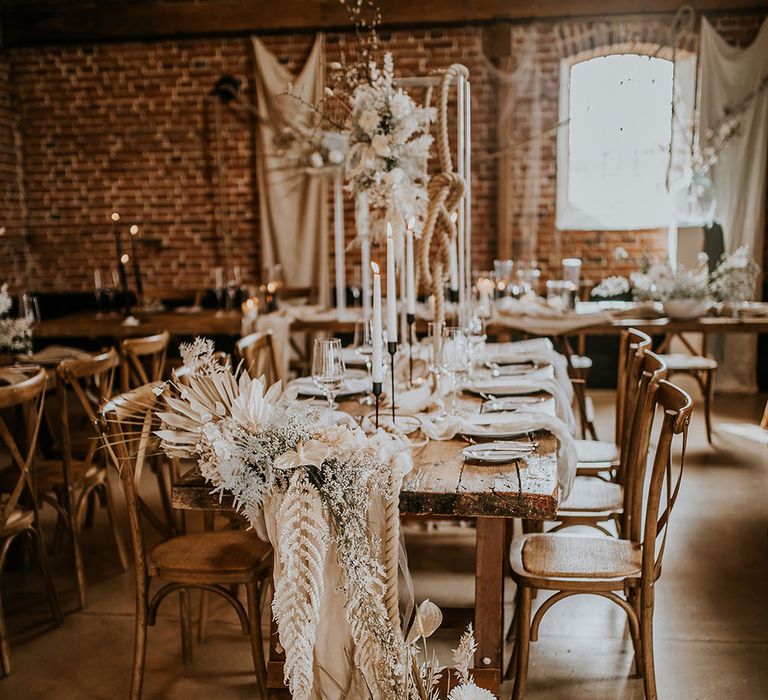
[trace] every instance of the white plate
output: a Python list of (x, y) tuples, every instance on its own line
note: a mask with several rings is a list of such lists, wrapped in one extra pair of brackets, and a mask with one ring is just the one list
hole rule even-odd
[(467, 447), (462, 450), (463, 457), (474, 462), (479, 462), (489, 464), (498, 464), (509, 463), (522, 458), (529, 454), (533, 451), (533, 446), (529, 447), (524, 447), (528, 442), (515, 443), (503, 442), (491, 442), (489, 443), (483, 443)]
[[(343, 398), (363, 393), (369, 390), (370, 384), (365, 377), (354, 377), (350, 378), (346, 378), (342, 387), (335, 397), (338, 399)], [(311, 377), (301, 377), (291, 382), (290, 386), (297, 388), (299, 395), (325, 398), (325, 393), (319, 388), (315, 384)]]
[(526, 435), (526, 431), (512, 430), (501, 425), (477, 425), (462, 429), (461, 434), (467, 437), (474, 438), (484, 439), (505, 440), (515, 438)]
[[(396, 414), (394, 428), (393, 427), (391, 412), (385, 409), (380, 409), (379, 418), (379, 427), (389, 432), (395, 432), (407, 435), (413, 433), (421, 427), (421, 423), (417, 417)], [(375, 429), (375, 412), (371, 412), (365, 418), (364, 427), (371, 430)]]
[(465, 388), (466, 391), (480, 395), (485, 394), (502, 397), (505, 396), (518, 396), (535, 394), (543, 390), (526, 382), (518, 384), (513, 381), (504, 381), (504, 377), (497, 380), (486, 380), (468, 384)]

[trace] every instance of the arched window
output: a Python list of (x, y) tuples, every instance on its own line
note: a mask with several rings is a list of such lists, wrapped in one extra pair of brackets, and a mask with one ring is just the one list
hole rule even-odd
[(558, 133), (557, 224), (558, 229), (593, 230), (618, 230), (657, 228), (670, 224), (671, 212), (666, 183), (671, 133), (673, 82), (673, 63), (665, 59), (635, 54), (611, 54), (575, 63), (562, 62), (561, 79), (560, 120), (568, 123)]

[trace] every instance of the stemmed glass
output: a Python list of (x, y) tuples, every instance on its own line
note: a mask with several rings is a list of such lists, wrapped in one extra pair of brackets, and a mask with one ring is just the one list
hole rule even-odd
[[(353, 347), (356, 353), (364, 360), (369, 380), (372, 380), (372, 367), (373, 339), (372, 322), (367, 320), (360, 320), (355, 323)], [(369, 405), (373, 403), (372, 392), (366, 392), (366, 394), (361, 400), (361, 402)]]
[(104, 311), (106, 292), (101, 269), (96, 267), (93, 272), (94, 280), (94, 293), (97, 312), (96, 317), (101, 319), (104, 315)]
[(329, 427), (333, 425), (333, 406), (335, 397), (342, 387), (345, 375), (345, 367), (342, 354), (341, 340), (337, 338), (316, 338), (313, 345), (312, 368), (312, 377), (315, 385), (324, 392), (328, 401), (328, 423)]
[(442, 358), (442, 368), (451, 378), (452, 399), (451, 406), (451, 415), (456, 417), (457, 391), (459, 380), (467, 375), (470, 363), (470, 345), (468, 337), (464, 329), (457, 327), (445, 327), (443, 331)]
[(481, 356), (486, 339), (486, 324), (477, 307), (474, 312), (470, 317), (467, 324), (467, 333), (470, 350), (470, 361), (473, 368)]

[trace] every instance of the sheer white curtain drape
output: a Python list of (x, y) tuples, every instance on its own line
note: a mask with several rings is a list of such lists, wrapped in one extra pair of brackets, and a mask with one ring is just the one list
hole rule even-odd
[[(744, 112), (739, 115), (740, 131), (725, 147), (711, 173), (716, 199), (716, 218), (722, 226), (726, 252), (732, 252), (741, 245), (746, 245), (753, 258), (762, 265), (765, 230), (766, 163), (768, 156), (768, 90), (757, 90), (768, 75), (768, 19), (764, 22), (754, 42), (744, 49), (731, 46), (721, 37), (707, 20), (703, 17), (701, 27), (700, 72), (700, 135), (724, 116), (726, 107), (740, 102), (751, 93), (758, 91)], [(756, 384), (756, 339), (750, 335), (732, 334), (725, 337), (720, 349), (721, 368), (718, 374), (718, 391), (754, 391)]]
[[(289, 72), (256, 36), (252, 38), (255, 58), (255, 81), (257, 105), (262, 118), (257, 124), (257, 174), (259, 195), (261, 256), (263, 267), (282, 264), (285, 281), (289, 287), (309, 287), (317, 292), (317, 301), (325, 306), (328, 302), (328, 231), (327, 184), (324, 178), (310, 176), (286, 167), (284, 159), (274, 154), (272, 144), (273, 134), (288, 124), (302, 118), (306, 111), (301, 109), (299, 100), (313, 104), (322, 97), (324, 82), (324, 36), (319, 34), (301, 71), (296, 76)], [(290, 83), (292, 95), (286, 94)]]

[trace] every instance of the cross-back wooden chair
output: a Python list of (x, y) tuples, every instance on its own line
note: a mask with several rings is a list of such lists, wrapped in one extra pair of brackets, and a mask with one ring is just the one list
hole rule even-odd
[[(701, 350), (699, 352), (683, 333), (672, 333), (666, 335), (657, 351), (664, 359), (669, 369), (670, 376), (677, 374), (685, 374), (694, 378), (698, 385), (703, 397), (706, 434), (708, 442), (712, 444), (711, 410), (714, 399), (714, 380), (718, 367), (718, 362), (707, 355), (706, 335), (702, 336)], [(677, 353), (667, 353), (671, 343), (675, 336), (679, 339), (687, 352)]]
[(121, 360), (121, 385), (123, 392), (150, 382), (165, 379), (167, 353), (170, 337), (169, 331), (164, 331), (155, 335), (137, 338), (128, 338), (123, 340), (120, 345)]
[[(513, 699), (523, 698), (526, 681), (530, 641), (537, 641), (539, 626), (543, 615), (560, 600), (579, 594), (599, 595), (619, 605), (627, 614), (635, 656), (635, 671), (643, 677), (646, 700), (657, 700), (653, 648), (653, 625), (655, 586), (660, 576), (663, 556), (666, 548), (669, 519), (680, 489), (687, 434), (692, 408), (691, 398), (676, 386), (662, 379), (654, 393), (653, 403), (664, 412), (651, 470), (644, 517), (641, 513), (644, 479), (639, 479), (626, 536), (622, 539), (574, 536), (547, 533), (523, 535), (512, 542), (510, 559), (512, 576), (517, 585), (517, 633), (513, 657), (515, 676)], [(532, 596), (538, 590), (556, 591), (553, 595), (545, 599), (531, 618)], [(677, 472), (673, 474), (672, 444), (678, 435), (682, 443)], [(648, 470), (642, 458), (637, 461), (644, 473)]]
[(619, 355), (617, 387), (615, 410), (616, 419), (615, 442), (610, 442), (591, 440), (577, 440), (578, 475), (601, 476), (614, 472), (620, 462), (626, 437), (628, 437), (627, 424), (631, 420), (634, 410), (634, 398), (632, 390), (638, 386), (639, 376), (636, 365), (645, 350), (651, 348), (651, 339), (647, 334), (635, 329), (629, 329), (621, 335)]
[(632, 398), (631, 417), (625, 430), (626, 436), (621, 446), (621, 456), (616, 468), (616, 481), (609, 481), (597, 476), (577, 475), (568, 498), (561, 505), (556, 519), (560, 521), (550, 532), (574, 526), (589, 526), (607, 535), (613, 535), (603, 524), (614, 521), (619, 536), (626, 532), (635, 478), (642, 478), (643, 471), (638, 464), (648, 454), (651, 426), (655, 412), (654, 395), (659, 383), (667, 374), (666, 366), (661, 358), (650, 351), (640, 347), (637, 360), (633, 361), (627, 391)]
[[(236, 610), (244, 634), (250, 635), (252, 655), (258, 686), (262, 696), (266, 698), (266, 670), (263, 652), (259, 603), (262, 589), (271, 572), (271, 547), (251, 532), (229, 530), (183, 535), (183, 519), (176, 517), (171, 528), (156, 514), (139, 492), (141, 474), (149, 456), (159, 450), (159, 443), (153, 432), (160, 426), (155, 411), (159, 401), (155, 389), (159, 384), (150, 384), (118, 396), (104, 405), (101, 412), (101, 430), (110, 462), (118, 472), (127, 510), (134, 561), (136, 598), (134, 657), (129, 698), (136, 700), (141, 697), (146, 653), (147, 627), (155, 624), (158, 607), (168, 595), (179, 592), (183, 661), (191, 664), (193, 648), (189, 595), (190, 589), (198, 589), (221, 596)], [(245, 584), (247, 600), (245, 607), (228, 587)], [(153, 547), (148, 544), (144, 524), (150, 527), (162, 541)], [(149, 593), (153, 579), (162, 583), (153, 594)], [(177, 468), (172, 460), (172, 472), (176, 478)]]
[[(13, 473), (13, 478), (9, 483), (10, 489), (0, 494), (0, 575), (10, 547), (19, 536), (27, 536), (35, 554), (43, 577), (50, 606), (57, 626), (62, 624), (62, 617), (48, 565), (46, 552), (39, 523), (32, 472), (38, 434), (42, 416), (47, 374), (42, 369), (32, 377), (12, 385), (0, 387), (0, 447), (11, 461), (4, 471)], [(0, 600), (0, 670), (4, 676), (11, 672), (10, 652), (1, 599)], [(23, 431), (14, 430), (3, 416), (15, 412), (21, 414)], [(23, 439), (19, 439), (18, 432), (23, 432)]]
[(251, 333), (236, 342), (236, 355), (241, 359), (248, 374), (253, 379), (265, 375), (268, 385), (284, 379), (282, 367), (278, 357), (274, 336), (271, 331)]
[(55, 508), (59, 516), (57, 527), (57, 542), (65, 529), (69, 531), (72, 541), (80, 606), (84, 608), (86, 584), (82, 540), (89, 506), (93, 507), (94, 497), (98, 496), (107, 514), (122, 570), (129, 568), (123, 541), (117, 521), (103, 453), (99, 448), (98, 410), (100, 405), (112, 396), (115, 376), (120, 359), (113, 348), (105, 352), (88, 357), (65, 360), (56, 368), (56, 393), (61, 424), (60, 445), (60, 459), (39, 458), (35, 468), (37, 491), (42, 500)]

